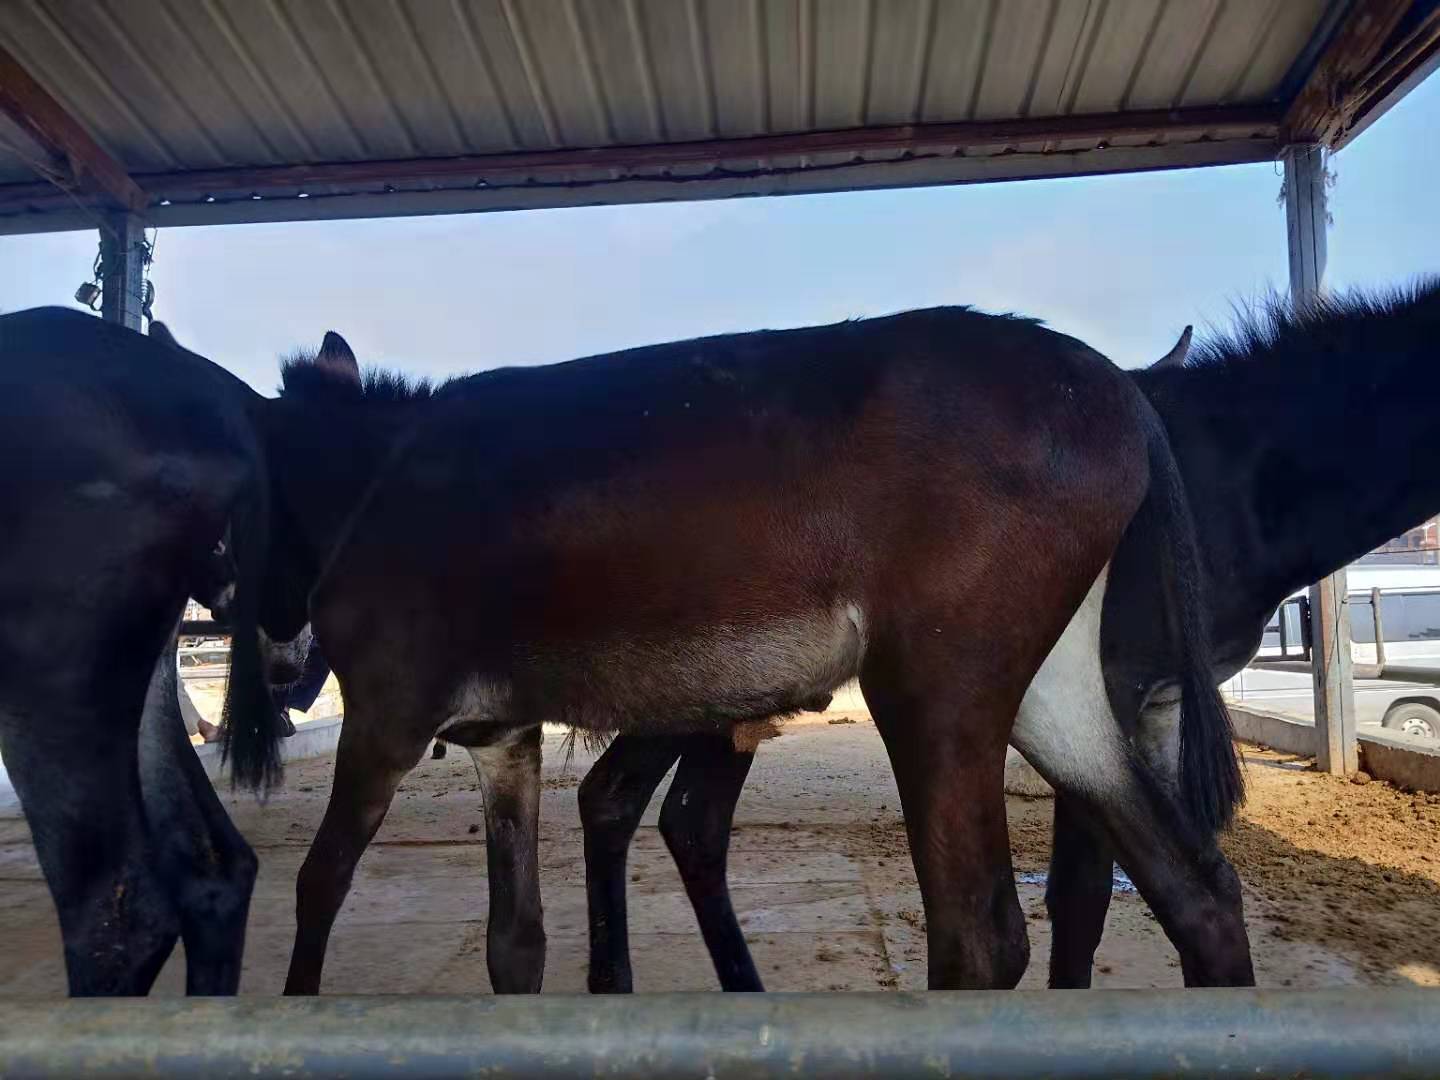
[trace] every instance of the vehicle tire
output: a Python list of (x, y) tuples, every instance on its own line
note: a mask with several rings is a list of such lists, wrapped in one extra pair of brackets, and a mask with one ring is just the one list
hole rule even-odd
[(1440, 710), (1418, 702), (1411, 702), (1395, 705), (1388, 711), (1383, 720), (1383, 727), (1411, 736), (1440, 739)]

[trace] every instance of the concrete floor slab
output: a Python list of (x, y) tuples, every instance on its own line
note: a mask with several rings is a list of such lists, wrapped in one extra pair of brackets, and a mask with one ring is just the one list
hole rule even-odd
[[(874, 726), (864, 721), (833, 725), (820, 718), (797, 723), (761, 748), (738, 814), (729, 864), (734, 903), (766, 986), (779, 990), (923, 988), (926, 984), (924, 919), (888, 762)], [(354, 889), (337, 922), (326, 967), (325, 990), (338, 993), (487, 993), (485, 958), (487, 891), (482, 808), (468, 756), (453, 751), (444, 761), (425, 761), (407, 778), (381, 831), (357, 869)], [(274, 995), (282, 987), (294, 934), (294, 879), (328, 800), (332, 760), (292, 762), (285, 787), (265, 803), (226, 791), (222, 798), (260, 856), (242, 992)], [(627, 869), (632, 951), (637, 990), (712, 990), (718, 986), (681, 883), (655, 825), (658, 797), (636, 837)], [(540, 861), (549, 947), (545, 990), (583, 991), (588, 950), (581, 836), (575, 791), (592, 757), (582, 750), (565, 766), (554, 737), (547, 739)], [(31, 996), (63, 993), (64, 973), (55, 915), (17, 809), (0, 810), (0, 994)], [(1306, 851), (1291, 845), (1252, 885), (1247, 907), (1260, 980), (1266, 985), (1321, 986), (1409, 976), (1390, 972), (1374, 975), (1354, 959), (1292, 930), (1274, 882), (1310, 879)], [(1098, 959), (1097, 986), (1178, 986), (1181, 978), (1173, 950), (1138, 895), (1115, 895)], [(1022, 986), (1043, 986), (1049, 940), (1041, 877), (1048, 855), (1050, 802), (1010, 799), (1010, 830), (1033, 959)], [(1386, 869), (1385, 887), (1399, 890), (1391, 913), (1427, 926), (1440, 912), (1440, 886), (1430, 892)], [(180, 993), (184, 982), (184, 952), (177, 947), (155, 992)], [(1248, 817), (1251, 841), (1269, 836), (1265, 805), (1253, 798)], [(1285, 773), (1283, 783), (1324, 786), (1325, 781)]]

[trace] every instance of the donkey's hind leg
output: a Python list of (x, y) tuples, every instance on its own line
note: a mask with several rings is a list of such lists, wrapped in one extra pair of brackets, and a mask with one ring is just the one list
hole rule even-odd
[(1178, 950), (1187, 985), (1254, 985), (1239, 882), (1212, 837), (1193, 827), (1159, 780), (1149, 775), (1128, 743), (1110, 705), (1100, 664), (1099, 633), (1105, 581), (1103, 574), (1034, 678), (1021, 706), (1013, 733), (1014, 744), (1071, 806), (1083, 806), (1085, 819), (1108, 836), (1119, 859)]
[(178, 939), (179, 923), (172, 899), (152, 860), (138, 778), (136, 729), (143, 702), (144, 683), (138, 682), (129, 693), (115, 687), (106, 701), (48, 701), (42, 714), (30, 704), (0, 703), (0, 749), (22, 805), (42, 869), (58, 911), (70, 993), (75, 996), (135, 996), (147, 994)]
[(726, 865), (733, 814), (754, 754), (736, 751), (730, 738), (705, 735), (656, 737), (617, 736), (586, 776), (580, 791), (581, 818), (585, 828), (586, 873), (590, 915), (590, 990), (594, 993), (631, 992), (633, 984), (628, 945), (625, 869), (629, 844), (656, 787), (678, 757), (681, 763), (661, 811), (660, 829), (684, 883), (724, 991), (759, 991), (764, 990), (731, 904), (726, 877)]
[(542, 986), (546, 949), (538, 865), (538, 829), (542, 728), (538, 726), (521, 729), (497, 729), (493, 738), (481, 745), (466, 745), (477, 771), (485, 811), (487, 870), (490, 888), (487, 927), (487, 967), (495, 993), (538, 993)]
[(998, 989), (1015, 987), (1028, 965), (1029, 943), (1012, 871), (1003, 789), (1006, 737), (1023, 686), (1002, 687), (1002, 680), (989, 678), (980, 653), (964, 664), (964, 657), (946, 656), (920, 638), (902, 660), (873, 646), (861, 675), (862, 689), (892, 762), (927, 921), (928, 977), (930, 989)]
[(257, 868), (255, 855), (228, 816), (185, 733), (179, 702), (173, 640), (163, 652), (152, 677), (141, 726), (139, 759), (142, 795), (157, 865), (170, 886), (179, 915), (187, 967), (186, 993), (207, 996), (232, 995), (238, 992), (250, 899)]
[[(1179, 806), (1122, 751), (1114, 754), (1107, 769), (1093, 769), (1082, 781), (1070, 776), (1033, 743), (1022, 752), (1068, 800), (1084, 805), (1086, 818), (1104, 829), (1118, 858), (1178, 951), (1186, 986), (1249, 986), (1254, 982), (1240, 883), (1213, 838), (1190, 824)], [(1092, 923), (1089, 930), (1098, 940), (1098, 928)]]
[(647, 737), (621, 734), (615, 738), (595, 762), (579, 786), (578, 801), (583, 830), (590, 947), (588, 986), (591, 993), (628, 993), (633, 991), (633, 975), (629, 956), (626, 868), (629, 845), (657, 786), (681, 754), (685, 738), (673, 736)]
[(1054, 989), (1083, 989), (1091, 986), (1094, 955), (1102, 936), (1113, 889), (1113, 854), (1107, 835), (1090, 821), (1084, 802), (1057, 790), (1055, 795), (1052, 851), (1045, 898), (1052, 929), (1049, 984)]
[(728, 992), (758, 992), (764, 989), (733, 908), (727, 881), (727, 855), (735, 810), (755, 753), (736, 750), (730, 736), (697, 735), (687, 738), (678, 770), (660, 812), (659, 828), (680, 874), (723, 989)]

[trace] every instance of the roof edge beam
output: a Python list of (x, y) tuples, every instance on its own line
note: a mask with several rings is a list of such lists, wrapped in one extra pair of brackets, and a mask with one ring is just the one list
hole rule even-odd
[(1121, 113), (875, 127), (675, 143), (501, 153), (465, 157), (348, 162), (149, 174), (140, 178), (154, 200), (197, 193), (255, 192), (329, 184), (354, 185), (473, 179), (572, 172), (578, 169), (659, 169), (711, 164), (726, 161), (842, 154), (891, 153), (899, 155), (928, 148), (991, 146), (1073, 140), (1105, 141), (1139, 136), (1194, 135), (1222, 129), (1237, 135), (1275, 137), (1282, 114), (1273, 106), (1152, 110)]
[[(9, 51), (0, 46), (0, 110), (48, 156), (65, 164), (70, 180), (80, 189), (98, 194), (118, 208), (133, 212), (145, 209), (150, 200), (121, 164), (92, 138), (86, 130), (29, 73)], [(46, 174), (56, 186), (64, 187), (64, 181)]]
[[(1114, 145), (1106, 149), (998, 154), (917, 154), (898, 159), (866, 159), (860, 162), (774, 168), (769, 171), (713, 169), (685, 175), (643, 175), (586, 179), (513, 177), (480, 186), (470, 183), (419, 189), (332, 191), (313, 190), (304, 200), (285, 192), (257, 199), (243, 192), (206, 201), (196, 197), (150, 208), (148, 221), (162, 228), (225, 224), (378, 218), (707, 200), (749, 196), (777, 196), (1021, 181), (1241, 164), (1275, 160), (1279, 147), (1273, 132), (1261, 137), (1180, 141), (1140, 146)], [(0, 236), (90, 227), (88, 213), (51, 195), (47, 209), (18, 202), (11, 213), (0, 198)]]

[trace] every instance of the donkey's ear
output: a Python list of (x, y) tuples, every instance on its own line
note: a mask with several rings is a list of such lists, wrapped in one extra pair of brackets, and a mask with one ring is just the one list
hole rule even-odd
[(337, 376), (357, 384), (362, 382), (357, 359), (347, 342), (336, 332), (328, 331), (325, 335), (320, 349), (315, 358), (315, 365)]
[(163, 322), (151, 320), (148, 330), (148, 336), (161, 344), (176, 348), (182, 348), (168, 328)]
[(1176, 344), (1171, 350), (1150, 366), (1155, 369), (1178, 367), (1183, 367), (1186, 359), (1193, 335), (1193, 326), (1187, 324)]

